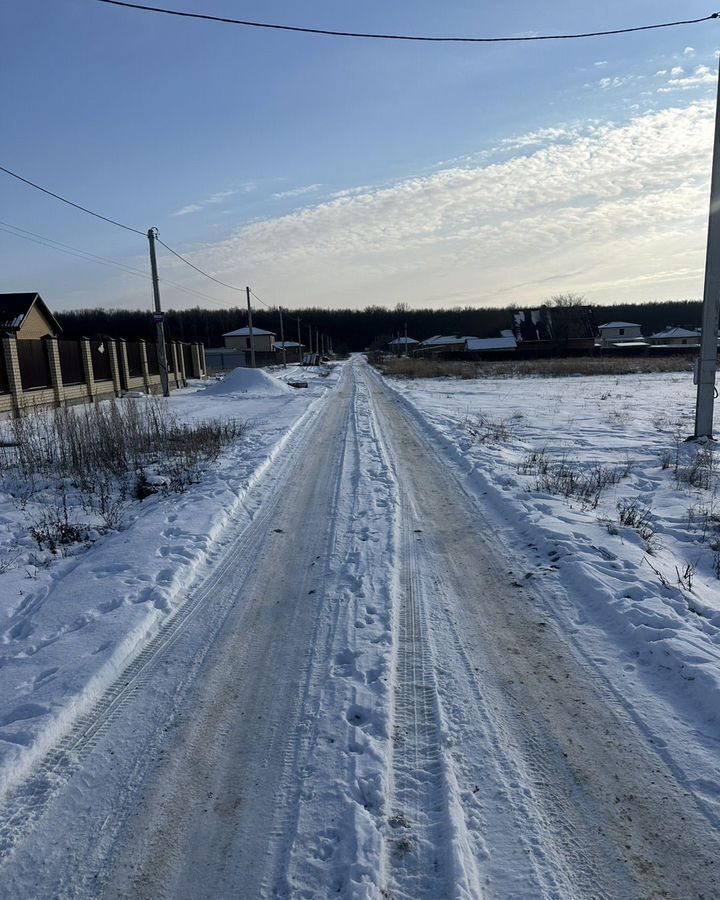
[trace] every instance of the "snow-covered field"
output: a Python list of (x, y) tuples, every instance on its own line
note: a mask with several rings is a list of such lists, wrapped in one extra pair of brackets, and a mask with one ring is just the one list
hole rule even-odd
[[(463, 483), (493, 514), (511, 555), (516, 546), (519, 566), (513, 578), (544, 595), (567, 616), (568, 629), (590, 660), (614, 673), (614, 684), (633, 714), (667, 739), (698, 794), (718, 817), (717, 715), (720, 704), (720, 486), (717, 450), (684, 441), (692, 433), (695, 393), (690, 373), (609, 377), (388, 380), (463, 479)], [(675, 722), (695, 728), (695, 740), (688, 745), (683, 733), (675, 736)]]
[[(244, 516), (243, 497), (304, 417), (313, 415), (319, 398), (337, 382), (338, 370), (323, 378), (319, 371), (289, 367), (270, 376), (260, 371), (238, 370), (223, 380), (202, 381), (172, 394), (166, 404), (184, 423), (215, 418), (240, 420), (248, 425), (242, 438), (226, 448), (219, 460), (206, 467), (199, 482), (181, 493), (161, 492), (142, 500), (123, 501), (113, 528), (101, 530), (101, 517), (83, 503), (81, 492), (68, 492), (68, 521), (83, 523), (86, 540), (52, 550), (40, 547), (30, 532), (47, 508), (47, 489), (30, 494), (10, 478), (0, 482), (0, 788), (16, 779), (100, 693), (176, 608), (199, 566), (205, 561), (230, 517)], [(283, 382), (299, 377), (309, 382), (308, 389), (290, 389)], [(142, 404), (154, 401), (142, 396), (116, 402)]]

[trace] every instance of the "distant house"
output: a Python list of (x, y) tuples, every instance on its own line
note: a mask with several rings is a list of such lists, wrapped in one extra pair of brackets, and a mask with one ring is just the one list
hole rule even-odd
[(0, 332), (11, 333), (19, 340), (26, 340), (37, 339), (48, 336), (57, 337), (62, 330), (59, 324), (41, 297), (37, 292), (0, 294)]
[(467, 340), (478, 340), (473, 336), (451, 335), (436, 335), (419, 343), (413, 348), (415, 353), (425, 355), (430, 355), (444, 353), (465, 352), (467, 348)]
[(254, 349), (256, 353), (274, 353), (275, 349), (275, 333), (259, 328), (253, 327), (252, 332), (252, 349), (251, 346), (250, 330), (247, 326), (239, 329), (223, 334), (224, 348), (236, 350), (249, 350)]
[(388, 345), (390, 349), (395, 351), (399, 350), (407, 350), (418, 344), (418, 341), (410, 337), (406, 337), (402, 336), (390, 341)]
[(599, 336), (598, 344), (602, 347), (611, 347), (620, 348), (629, 346), (647, 346), (641, 332), (641, 327), (639, 324), (620, 321), (613, 321), (608, 323), (598, 326)]
[(701, 339), (701, 335), (699, 331), (686, 329), (678, 327), (670, 327), (649, 336), (648, 341), (652, 346), (661, 347), (674, 347), (678, 346), (699, 347)]
[(497, 337), (487, 338), (466, 338), (466, 352), (478, 354), (496, 352), (511, 351), (517, 349), (517, 342), (514, 336), (511, 334)]

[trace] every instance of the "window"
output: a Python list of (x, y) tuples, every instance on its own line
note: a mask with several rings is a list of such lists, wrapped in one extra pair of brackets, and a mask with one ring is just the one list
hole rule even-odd
[(624, 328), (620, 328), (619, 331), (619, 335), (623, 335), (625, 334), (625, 330)]

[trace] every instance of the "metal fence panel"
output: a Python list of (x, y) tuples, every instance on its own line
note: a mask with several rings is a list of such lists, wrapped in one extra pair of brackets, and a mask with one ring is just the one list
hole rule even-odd
[(90, 341), (90, 347), (93, 371), (93, 378), (97, 381), (106, 381), (112, 379), (110, 360), (110, 353), (108, 343), (103, 341)]
[(139, 342), (128, 342), (126, 345), (126, 350), (129, 374), (130, 377), (142, 377), (143, 373), (141, 354), (141, 348)]
[(76, 385), (86, 383), (86, 377), (82, 361), (81, 341), (62, 340), (58, 342), (58, 346), (63, 385)]
[(146, 349), (148, 365), (148, 369), (150, 374), (158, 375), (160, 372), (158, 356), (157, 345), (149, 343), (146, 345)]
[(51, 375), (46, 342), (42, 340), (17, 340), (17, 349), (23, 390), (46, 388), (52, 387)]

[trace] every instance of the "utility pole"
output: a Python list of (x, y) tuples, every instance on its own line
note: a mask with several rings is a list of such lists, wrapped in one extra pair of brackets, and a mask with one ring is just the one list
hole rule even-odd
[(299, 317), (297, 319), (297, 326), (298, 348), (299, 362), (302, 363), (304, 355), (302, 351), (301, 328), (301, 321)]
[(404, 350), (404, 356), (409, 357), (408, 348), (407, 324), (405, 320), (404, 327), (404, 335), (405, 339)]
[(287, 368), (286, 359), (286, 351), (284, 334), (283, 319), (282, 309), (280, 306), (279, 308), (280, 328), (282, 348), (283, 368)]
[(716, 106), (713, 156), (704, 287), (701, 342), (697, 373), (697, 396), (694, 438), (712, 438), (717, 356), (718, 321), (720, 310), (720, 74), (719, 70)]
[(251, 355), (251, 367), (254, 368), (256, 367), (254, 340), (253, 332), (252, 315), (250, 296), (250, 290), (249, 286), (246, 286), (247, 305), (248, 315), (249, 340)]
[(149, 243), (154, 305), (154, 317), (157, 333), (157, 349), (162, 391), (164, 397), (169, 397), (169, 383), (164, 328), (164, 315), (161, 309), (155, 243), (157, 228), (149, 228), (147, 234)]
[(312, 339), (312, 330), (311, 326), (308, 326), (309, 349), (309, 355), (312, 355), (313, 350)]

